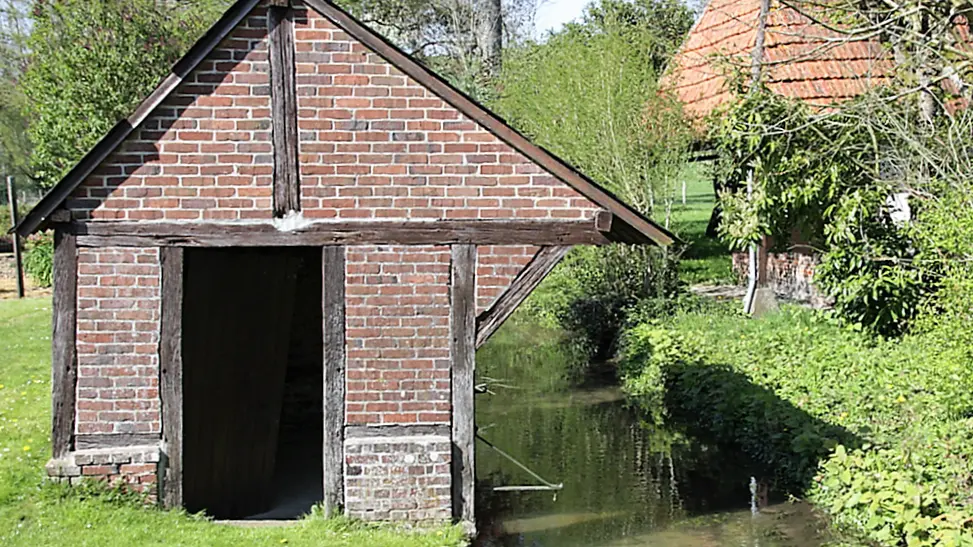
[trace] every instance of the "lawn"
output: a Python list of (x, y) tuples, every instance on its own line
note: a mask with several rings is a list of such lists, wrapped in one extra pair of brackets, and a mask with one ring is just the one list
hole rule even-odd
[(672, 230), (688, 245), (680, 263), (680, 276), (687, 284), (731, 284), (737, 282), (731, 268), (731, 261), (728, 248), (716, 238), (708, 237), (706, 231), (715, 203), (715, 199), (708, 164), (695, 163), (689, 165), (684, 174), (687, 184), (686, 201), (684, 205), (679, 198), (673, 208)]
[(244, 528), (214, 523), (203, 518), (176, 511), (164, 511), (142, 504), (139, 500), (100, 488), (67, 488), (44, 482), (43, 467), (49, 457), (50, 387), (50, 300), (42, 298), (22, 300), (0, 300), (0, 546), (71, 546), (192, 545), (224, 546), (265, 545), (435, 547), (464, 545), (461, 530), (453, 527), (417, 533), (386, 526), (369, 525), (342, 519), (327, 520), (318, 516), (309, 516), (291, 526), (267, 528)]

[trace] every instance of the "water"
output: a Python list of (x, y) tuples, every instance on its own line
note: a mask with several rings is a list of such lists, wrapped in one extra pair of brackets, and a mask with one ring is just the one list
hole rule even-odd
[[(477, 515), (480, 547), (505, 546), (555, 547), (690, 546), (814, 547), (825, 543), (824, 525), (809, 506), (799, 503), (778, 503), (755, 483), (751, 493), (750, 467), (736, 455), (665, 429), (644, 427), (605, 366), (600, 374), (580, 374), (574, 360), (557, 344), (555, 333), (517, 325), (505, 327), (477, 356), (478, 377), (494, 393), (477, 396), (477, 423), (482, 436), (532, 469), (548, 482), (565, 484), (561, 491), (492, 492), (494, 486), (537, 486), (543, 484), (481, 442), (477, 442)], [(751, 512), (752, 503), (762, 505), (757, 515)]]

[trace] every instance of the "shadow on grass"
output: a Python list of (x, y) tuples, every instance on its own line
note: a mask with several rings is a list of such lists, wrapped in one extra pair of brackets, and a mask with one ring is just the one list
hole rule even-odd
[(777, 495), (802, 495), (811, 484), (819, 463), (840, 443), (850, 448), (860, 447), (864, 441), (851, 432), (810, 415), (790, 402), (780, 398), (770, 389), (755, 384), (746, 376), (725, 365), (690, 364), (674, 365), (666, 368), (667, 386), (665, 398), (669, 425), (702, 442), (718, 446), (723, 452), (739, 454), (743, 462), (741, 471), (759, 480)]

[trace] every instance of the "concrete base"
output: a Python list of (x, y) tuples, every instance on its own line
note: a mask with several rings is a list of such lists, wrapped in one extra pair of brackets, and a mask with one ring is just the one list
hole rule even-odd
[(779, 306), (776, 295), (773, 289), (769, 288), (758, 288), (755, 292), (753, 306), (751, 313), (752, 317), (758, 317), (779, 311)]

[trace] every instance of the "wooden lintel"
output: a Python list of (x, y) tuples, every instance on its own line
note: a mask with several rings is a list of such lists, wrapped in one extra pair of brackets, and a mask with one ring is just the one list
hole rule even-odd
[(333, 246), (323, 248), (322, 261), (322, 298), (324, 365), (323, 406), (323, 474), (324, 510), (326, 517), (338, 514), (344, 507), (344, 455), (346, 336), (345, 329), (345, 247)]
[(316, 223), (297, 231), (280, 231), (271, 224), (164, 223), (100, 222), (72, 224), (72, 231), (78, 235), (78, 245), (86, 247), (114, 246), (131, 247), (228, 247), (366, 245), (370, 244), (431, 245), (473, 244), (480, 245), (536, 245), (540, 246), (601, 245), (609, 243), (609, 239), (595, 228), (594, 221), (545, 221), (478, 220), (472, 221), (398, 222), (328, 222)]
[(475, 361), (475, 294), (476, 246), (466, 244), (452, 246), (450, 300), (451, 304), (450, 327), (452, 364), (451, 368), (452, 416), (451, 438), (452, 452), (452, 497), (453, 519), (472, 531), (475, 524), (474, 494), (475, 490), (474, 455), (475, 426), (474, 421), (474, 383)]
[(53, 269), (54, 278), (53, 305), (54, 311), (52, 345), (52, 447), (54, 458), (62, 458), (71, 451), (73, 443), (77, 373), (76, 339), (78, 258), (75, 236), (55, 229)]
[(268, 8), (268, 43), (271, 86), (270, 91), (274, 169), (273, 178), (273, 210), (275, 218), (281, 218), (293, 211), (300, 211), (299, 155), (296, 68), (295, 59), (296, 51), (293, 20), (294, 11), (286, 0), (274, 0)]
[(484, 312), (477, 318), (476, 335), (476, 348), (478, 349), (486, 342), (526, 299), (530, 294), (547, 276), (564, 257), (571, 248), (570, 246), (555, 246), (541, 248), (508, 288), (501, 295), (488, 310)]
[(160, 434), (82, 434), (76, 436), (75, 443), (75, 450), (111, 448), (143, 446), (158, 445), (160, 440)]
[(159, 350), (160, 394), (162, 409), (162, 426), (165, 456), (162, 483), (162, 500), (165, 507), (180, 507), (183, 502), (183, 400), (182, 325), (184, 285), (184, 249), (164, 246), (161, 250), (161, 303), (162, 307)]

